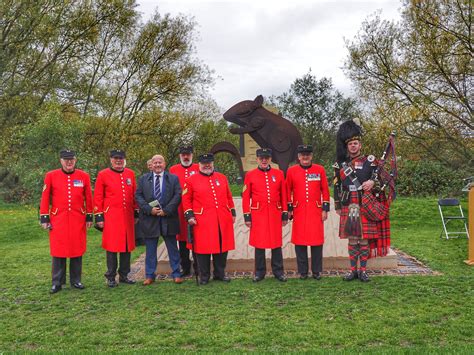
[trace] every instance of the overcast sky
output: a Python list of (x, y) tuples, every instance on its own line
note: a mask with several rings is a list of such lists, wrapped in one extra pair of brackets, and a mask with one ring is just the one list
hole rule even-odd
[(399, 21), (401, 2), (397, 0), (288, 0), (284, 1), (240, 0), (221, 1), (211, 0), (137, 0), (139, 10), (146, 21), (158, 7), (159, 13), (182, 14), (194, 17), (198, 30), (197, 57), (214, 70), (217, 77), (216, 83), (210, 93), (220, 107), (225, 110), (240, 101), (254, 98), (260, 94), (265, 96), (276, 95), (288, 90), (290, 85), (295, 79), (304, 75), (310, 68), (317, 78), (326, 77), (332, 78), (335, 87), (350, 96), (351, 92), (351, 83), (344, 75), (342, 69), (347, 53), (344, 44), (344, 38), (352, 40), (360, 28), (363, 20), (380, 9), (382, 18)]

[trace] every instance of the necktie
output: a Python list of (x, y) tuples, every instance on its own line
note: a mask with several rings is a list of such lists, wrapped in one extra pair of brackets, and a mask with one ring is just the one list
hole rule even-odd
[(158, 200), (162, 199), (161, 198), (160, 180), (160, 175), (157, 174), (155, 180), (154, 190), (155, 198)]

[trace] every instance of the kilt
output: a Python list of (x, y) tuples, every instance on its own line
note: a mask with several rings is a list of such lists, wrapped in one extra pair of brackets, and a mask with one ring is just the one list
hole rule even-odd
[[(381, 193), (379, 200), (386, 208), (380, 215), (383, 219), (377, 221), (367, 215), (367, 210), (363, 208), (360, 209), (361, 230), (362, 234), (360, 238), (369, 240), (370, 251), (370, 257), (383, 256), (387, 255), (390, 245), (390, 228), (389, 211), (385, 201), (385, 196)], [(339, 231), (339, 238), (344, 239), (351, 237), (345, 233), (345, 227), (348, 217), (348, 205), (354, 203), (360, 206), (362, 201), (359, 197), (359, 192), (351, 190), (348, 204), (341, 207)]]

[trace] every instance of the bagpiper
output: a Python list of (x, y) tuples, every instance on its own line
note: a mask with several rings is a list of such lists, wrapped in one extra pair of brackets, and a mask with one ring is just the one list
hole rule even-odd
[[(345, 281), (351, 281), (358, 278), (362, 282), (370, 281), (366, 271), (367, 262), (372, 252), (372, 256), (386, 256), (390, 243), (390, 234), (388, 214), (388, 206), (386, 202), (384, 193), (380, 191), (380, 182), (377, 176), (377, 162), (374, 156), (361, 154), (362, 145), (361, 141), (362, 135), (361, 128), (351, 120), (342, 123), (337, 133), (337, 160), (334, 166), (334, 196), (336, 212), (340, 215), (339, 237), (348, 240), (348, 249), (351, 271), (343, 277)], [(357, 268), (358, 260), (360, 264), (359, 272)]]

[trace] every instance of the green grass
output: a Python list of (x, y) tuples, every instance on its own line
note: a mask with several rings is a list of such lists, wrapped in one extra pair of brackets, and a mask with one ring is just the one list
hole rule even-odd
[[(83, 279), (86, 289), (78, 291), (67, 288), (55, 295), (49, 295), (50, 281), (50, 261), (47, 234), (40, 229), (36, 221), (36, 211), (29, 207), (0, 204), (0, 351), (124, 351), (303, 351), (412, 352), (427, 351), (472, 352), (474, 328), (474, 268), (464, 264), (467, 254), (466, 239), (443, 240), (439, 238), (440, 224), (435, 199), (415, 199), (401, 198), (392, 207), (392, 244), (418, 258), (442, 274), (441, 276), (375, 277), (367, 284), (342, 282), (340, 278), (325, 278), (321, 281), (292, 279), (284, 285), (271, 278), (255, 285), (248, 279), (234, 280), (229, 284), (213, 282), (204, 287), (198, 287), (191, 281), (176, 285), (168, 281), (158, 282), (149, 287), (121, 285), (115, 289), (107, 289), (104, 282), (105, 256), (100, 247), (100, 235), (94, 231), (89, 234), (88, 251), (84, 258)], [(132, 256), (137, 257), (143, 250), (142, 246)]]

